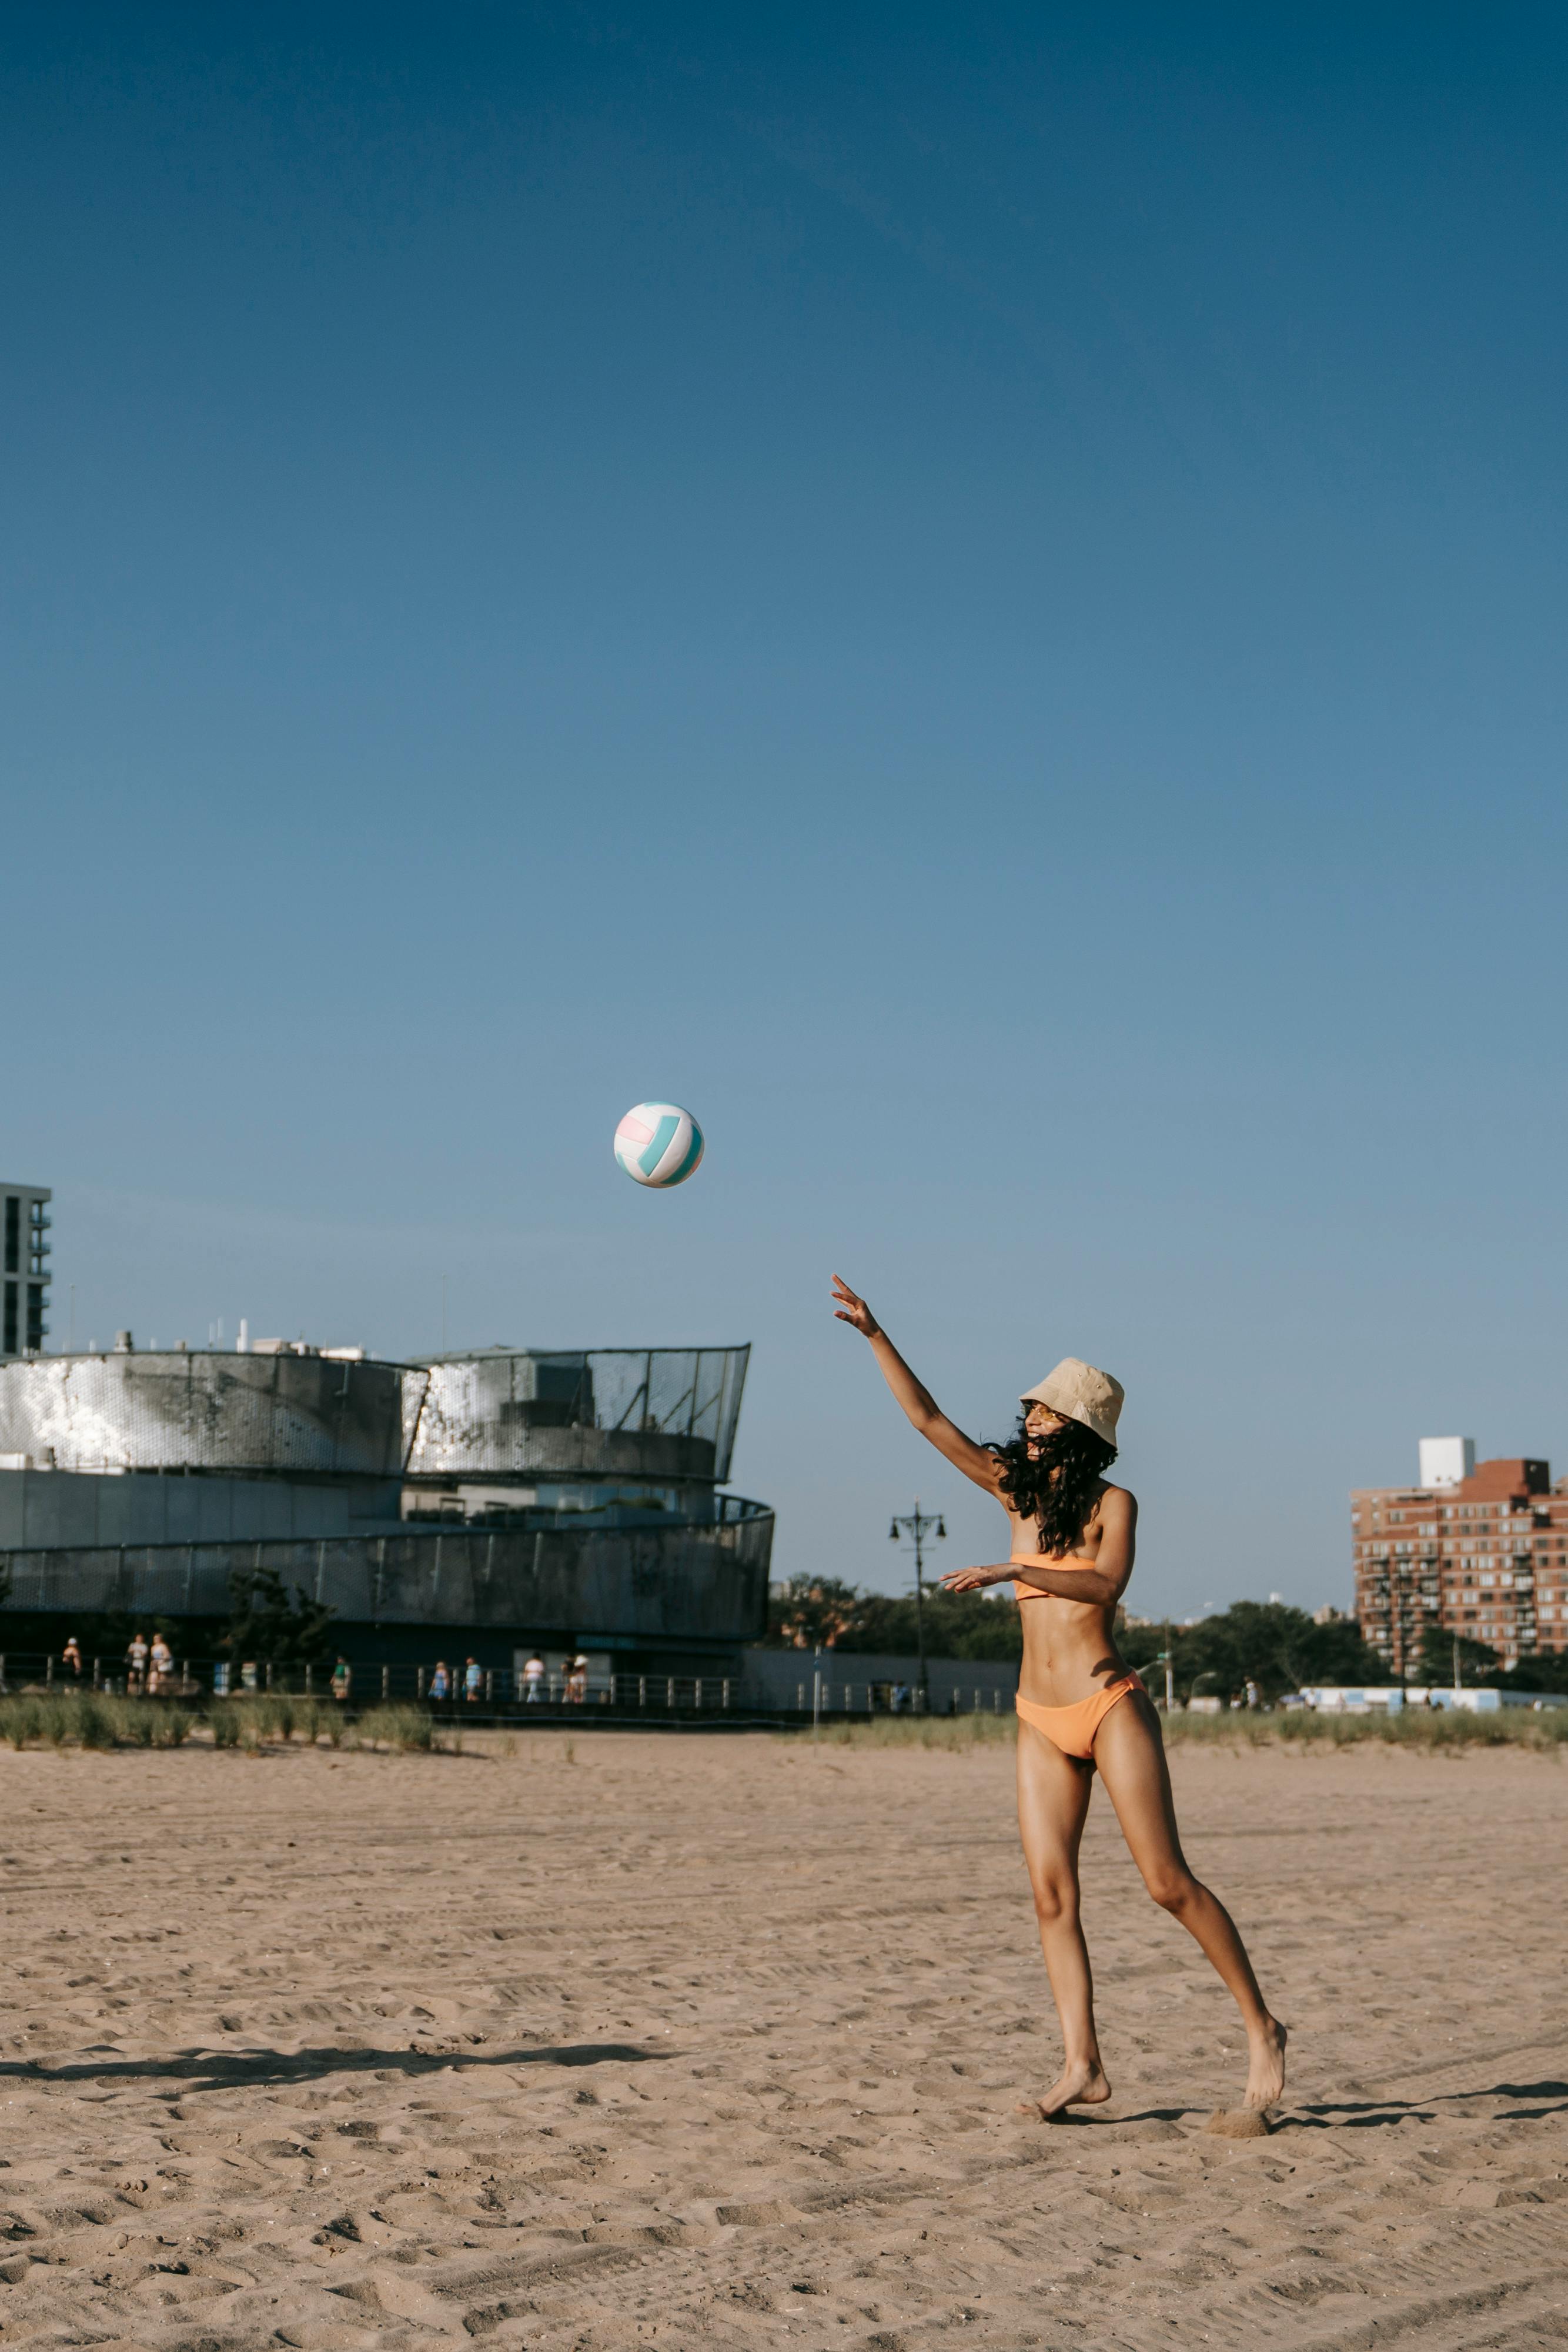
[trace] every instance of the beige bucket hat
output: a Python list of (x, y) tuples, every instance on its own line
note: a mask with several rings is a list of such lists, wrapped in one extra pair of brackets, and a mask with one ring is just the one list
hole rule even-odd
[(1111, 1376), (1077, 1358), (1064, 1358), (1040, 1383), (1021, 1395), (1023, 1404), (1039, 1402), (1062, 1415), (1077, 1421), (1107, 1444), (1114, 1446), (1116, 1425), (1124, 1397), (1123, 1386)]

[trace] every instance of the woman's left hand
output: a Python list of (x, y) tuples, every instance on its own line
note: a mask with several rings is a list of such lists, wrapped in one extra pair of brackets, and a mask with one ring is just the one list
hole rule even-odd
[(1003, 1565), (970, 1567), (947, 1572), (938, 1580), (939, 1589), (954, 1593), (971, 1591), (1011, 1580), (1010, 1566)]

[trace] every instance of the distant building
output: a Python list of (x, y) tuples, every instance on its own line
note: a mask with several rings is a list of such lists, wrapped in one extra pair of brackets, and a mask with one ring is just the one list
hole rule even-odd
[(726, 1488), (749, 1355), (747, 1347), (558, 1350), (500, 1348), (412, 1365), (367, 1360), (362, 1349), (260, 1339), (243, 1350), (137, 1349), (126, 1330), (113, 1349), (0, 1364), (0, 1652), (55, 1648), (88, 1619), (161, 1615), (210, 1640), (231, 1609), (234, 1576), (268, 1570), (336, 1612), (333, 1635), (349, 1659), (392, 1663), (472, 1653), (485, 1668), (515, 1671), (536, 1647), (548, 1661), (582, 1653), (632, 1675), (738, 1676), (744, 1646), (765, 1632), (773, 1512)]
[(1423, 1438), (1418, 1443), (1419, 1485), (1423, 1489), (1457, 1486), (1472, 1475), (1475, 1467), (1475, 1451), (1473, 1440), (1462, 1437)]
[(1364, 1636), (1397, 1675), (1409, 1675), (1418, 1666), (1424, 1630), (1431, 1624), (1490, 1645), (1511, 1665), (1522, 1654), (1568, 1647), (1568, 1478), (1552, 1485), (1548, 1462), (1511, 1456), (1475, 1464), (1471, 1440), (1422, 1440), (1422, 1483), (1411, 1487), (1357, 1490), (1351, 1496), (1356, 1615)]
[(50, 1218), (47, 1210), (53, 1194), (48, 1188), (0, 1181), (0, 1360), (41, 1353), (49, 1327), (47, 1321)]

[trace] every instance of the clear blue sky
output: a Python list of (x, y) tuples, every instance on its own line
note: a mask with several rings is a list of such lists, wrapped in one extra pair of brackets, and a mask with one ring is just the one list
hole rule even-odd
[[(204, 1341), (212, 1319), (410, 1353), (460, 1343), (755, 1342), (736, 1483), (779, 1506), (779, 1566), (901, 1583), (885, 1519), (920, 1496), (949, 1509), (948, 1562), (996, 1557), (1000, 1522), (896, 1418), (861, 1342), (827, 1316), (829, 1268), (856, 1281), (956, 1418), (999, 1435), (1019, 1390), (1073, 1351), (1127, 1383), (1122, 1473), (1145, 1503), (1134, 1607), (1347, 1595), (1346, 1488), (1410, 1475), (1423, 1432), (1568, 1459), (1563, 1335), (1565, 21), (1548, 8), (186, 8), (84, 6), (8, 13), (0, 145), (5, 279), (4, 1172), (57, 1188), (54, 1344), (136, 1332)], [(635, 1190), (611, 1162), (615, 1118), (649, 1095), (689, 1102), (710, 1137), (697, 1179), (666, 1198)]]

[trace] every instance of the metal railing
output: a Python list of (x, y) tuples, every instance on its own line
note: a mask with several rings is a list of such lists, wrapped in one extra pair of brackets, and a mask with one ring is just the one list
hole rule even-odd
[(672, 1675), (657, 1671), (577, 1675), (558, 1666), (533, 1677), (507, 1667), (482, 1666), (471, 1680), (466, 1665), (442, 1667), (441, 1662), (354, 1662), (340, 1668), (325, 1662), (304, 1664), (177, 1657), (164, 1669), (120, 1656), (83, 1655), (78, 1670), (60, 1654), (0, 1652), (0, 1693), (31, 1690), (93, 1690), (114, 1696), (189, 1700), (282, 1694), (332, 1698), (356, 1709), (384, 1704), (416, 1704), (444, 1716), (481, 1720), (591, 1713), (617, 1717), (720, 1716), (736, 1713), (789, 1719), (864, 1719), (880, 1715), (1002, 1713), (1011, 1705), (1007, 1694), (993, 1686), (954, 1690), (930, 1706), (916, 1685), (886, 1681), (800, 1680), (789, 1700), (755, 1686), (744, 1676)]

